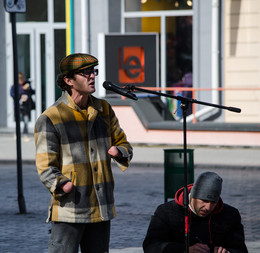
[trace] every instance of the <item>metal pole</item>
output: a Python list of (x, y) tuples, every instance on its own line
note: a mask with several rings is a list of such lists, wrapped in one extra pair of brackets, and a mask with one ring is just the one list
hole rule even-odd
[(17, 51), (17, 44), (16, 23), (16, 18), (15, 13), (10, 13), (11, 17), (12, 28), (13, 50), (13, 62), (14, 74), (13, 79), (14, 77), (14, 82), (15, 100), (14, 98), (15, 106), (15, 110), (16, 130), (16, 134), (17, 156), (17, 177), (18, 195), (19, 212), (22, 214), (26, 213), (26, 209), (25, 202), (23, 194), (23, 189), (22, 170), (22, 166), (21, 145), (21, 141), (20, 120), (20, 114), (19, 97), (19, 93), (18, 72)]
[(189, 215), (188, 207), (189, 203), (188, 196), (188, 192), (187, 181), (188, 183), (187, 176), (187, 131), (187, 122), (186, 124), (187, 109), (189, 105), (188, 101), (187, 103), (183, 102), (181, 105), (182, 110), (183, 114), (183, 137), (184, 157), (184, 187), (183, 200), (185, 216), (184, 224), (185, 228), (185, 253), (189, 253)]

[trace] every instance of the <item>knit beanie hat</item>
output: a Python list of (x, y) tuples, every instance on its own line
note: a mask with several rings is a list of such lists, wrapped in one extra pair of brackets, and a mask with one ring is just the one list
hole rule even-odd
[(209, 201), (218, 202), (221, 193), (222, 187), (222, 179), (220, 176), (213, 172), (207, 172), (200, 174), (196, 181), (195, 182), (191, 190), (191, 197), (194, 198)]

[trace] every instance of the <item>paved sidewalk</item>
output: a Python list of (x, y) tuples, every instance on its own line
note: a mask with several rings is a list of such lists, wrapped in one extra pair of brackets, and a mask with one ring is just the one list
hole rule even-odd
[[(195, 167), (206, 168), (233, 168), (248, 169), (246, 168), (255, 169), (260, 169), (260, 147), (221, 147), (209, 146), (205, 147), (201, 146), (189, 146), (187, 147), (194, 150), (194, 163)], [(180, 146), (152, 145), (146, 145), (134, 144), (134, 156), (132, 162), (132, 164), (144, 166), (159, 165), (164, 165), (164, 150), (167, 149), (184, 148)], [(16, 141), (14, 133), (0, 133), (0, 162), (8, 162), (16, 160)], [(34, 137), (31, 133), (28, 138), (22, 137), (21, 141), (22, 147), (22, 160), (25, 162), (30, 162), (34, 163), (35, 155)]]
[[(49, 194), (39, 180), (34, 164), (24, 164), (23, 169), (23, 193), (26, 205), (27, 214), (19, 214), (17, 199), (16, 165), (13, 163), (4, 164), (0, 163), (0, 169), (1, 173), (0, 182), (0, 188), (2, 193), (0, 196), (0, 202), (5, 204), (1, 206), (0, 213), (0, 253), (13, 253), (28, 252), (47, 253), (47, 247), (49, 235), (50, 224), (45, 223), (47, 215), (47, 208), (49, 200)], [(139, 253), (143, 252), (141, 246), (147, 230), (150, 218), (156, 207), (164, 201), (163, 172), (163, 167), (145, 167), (131, 166), (123, 173), (118, 167), (113, 167), (115, 182), (115, 197), (116, 201), (117, 217), (112, 220), (110, 245), (111, 253)], [(224, 178), (222, 198), (228, 203), (238, 208), (240, 211), (245, 230), (246, 242), (250, 253), (256, 253), (260, 252), (260, 226), (259, 207), (260, 195), (258, 194), (260, 190), (260, 174), (258, 170), (246, 171), (248, 170), (237, 170), (213, 169)], [(206, 170), (204, 169), (195, 169), (195, 176)]]
[[(25, 215), (20, 215), (17, 201), (16, 140), (13, 133), (4, 133), (0, 131), (0, 169), (1, 173), (0, 182), (0, 189), (4, 194), (0, 195), (0, 202), (6, 204), (0, 208), (0, 253), (30, 252), (47, 253), (48, 231), (51, 225), (45, 223), (49, 198), (49, 193), (39, 181), (34, 162), (35, 152), (33, 134), (29, 135), (29, 139), (22, 139), (23, 179), (24, 194), (27, 212)], [(150, 218), (156, 207), (164, 201), (164, 149), (183, 148), (159, 145), (134, 145), (134, 157), (130, 167), (123, 173), (115, 165), (113, 169), (116, 186), (115, 191), (116, 206), (118, 215), (112, 222), (110, 253), (143, 253), (141, 246), (149, 223)], [(250, 253), (260, 253), (260, 219), (259, 215), (260, 189), (260, 148), (252, 147), (197, 147), (188, 147), (194, 149), (195, 176), (201, 172), (207, 170), (216, 171), (224, 178), (223, 195), (223, 200), (236, 207), (240, 210), (245, 229), (246, 241)]]

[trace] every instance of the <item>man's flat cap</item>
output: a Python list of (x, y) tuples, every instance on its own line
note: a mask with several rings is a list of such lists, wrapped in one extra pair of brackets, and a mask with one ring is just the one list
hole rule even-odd
[(75, 54), (71, 54), (62, 59), (60, 63), (60, 70), (62, 74), (66, 74), (70, 72), (78, 71), (91, 67), (98, 65), (98, 59), (93, 56), (88, 54), (76, 53)]

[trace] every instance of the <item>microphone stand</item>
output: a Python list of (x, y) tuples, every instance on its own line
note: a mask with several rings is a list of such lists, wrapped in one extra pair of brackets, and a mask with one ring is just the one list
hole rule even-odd
[(187, 176), (187, 125), (186, 120), (187, 114), (187, 110), (190, 104), (193, 103), (209, 106), (227, 110), (238, 113), (242, 112), (241, 111), (241, 109), (233, 107), (228, 107), (216, 104), (209, 103), (185, 97), (180, 96), (176, 96), (159, 92), (149, 90), (137, 87), (133, 85), (128, 85), (124, 87), (130, 91), (134, 91), (135, 90), (144, 92), (154, 94), (161, 96), (172, 98), (179, 100), (181, 103), (180, 107), (181, 107), (183, 114), (183, 137), (184, 159), (184, 196), (183, 201), (184, 207), (185, 221), (184, 219), (185, 225), (185, 253), (189, 253), (189, 225), (188, 220), (189, 222), (188, 209), (189, 202), (188, 197)]

